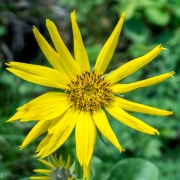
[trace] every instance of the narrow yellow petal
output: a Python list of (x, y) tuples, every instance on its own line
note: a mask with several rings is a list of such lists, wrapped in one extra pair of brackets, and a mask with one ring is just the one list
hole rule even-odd
[[(69, 119), (67, 123), (62, 122), (62, 124), (64, 124), (62, 128), (59, 123), (57, 127), (54, 131), (54, 132), (49, 140), (45, 145), (40, 151), (40, 152), (37, 154), (41, 156), (41, 158), (45, 157), (52, 153), (60, 147), (67, 139), (70, 135), (74, 128), (77, 120), (78, 114), (79, 112), (77, 111), (73, 111), (75, 112), (71, 115), (69, 115)], [(64, 118), (63, 118), (59, 121), (61, 122)], [(67, 118), (66, 119), (67, 121)]]
[(71, 158), (69, 154), (66, 165), (66, 169), (69, 169), (71, 164)]
[(38, 161), (39, 161), (51, 169), (55, 168), (56, 167), (47, 161), (42, 159), (38, 159)]
[(65, 77), (68, 77), (68, 73), (67, 75), (66, 71), (63, 66), (60, 58), (58, 53), (52, 48), (46, 40), (41, 34), (38, 29), (37, 29), (34, 25), (33, 30), (36, 40), (38, 43), (42, 51), (47, 59), (53, 67), (55, 69), (62, 73)]
[(62, 167), (65, 167), (65, 164), (63, 159), (62, 154), (60, 154), (59, 159), (60, 163)]
[(17, 107), (18, 112), (17, 112), (6, 122), (12, 122), (15, 120), (20, 119), (21, 122), (29, 121), (34, 120), (47, 120), (52, 119), (58, 117), (64, 113), (71, 105), (67, 99), (66, 95), (64, 93), (56, 92), (48, 92), (38, 97), (18, 108)]
[(81, 111), (76, 124), (75, 136), (76, 140), (76, 150), (78, 159), (81, 165), (85, 164), (88, 166), (92, 156), (94, 148), (96, 136), (96, 130), (95, 125), (91, 118), (90, 112)]
[[(22, 118), (28, 114), (30, 113), (30, 115), (32, 114), (36, 115), (36, 118), (40, 120), (48, 120), (56, 118), (60, 116), (64, 113), (70, 108), (71, 104), (67, 99), (66, 95), (64, 93), (56, 92), (48, 92), (36, 98), (29, 102), (30, 103), (25, 104), (17, 109), (19, 111), (24, 113), (22, 114), (21, 114), (21, 118)], [(20, 114), (19, 116), (16, 116), (20, 118)], [(14, 120), (16, 117), (13, 117)]]
[(113, 84), (111, 87), (113, 93), (124, 93), (134, 90), (138, 88), (141, 88), (154, 85), (159, 83), (165, 80), (170, 77), (173, 77), (173, 74), (176, 72), (170, 72), (168, 73), (167, 73), (160, 75), (154, 77), (139, 81), (133, 83), (125, 84)]
[(124, 110), (117, 106), (112, 106), (114, 107), (106, 107), (106, 109), (108, 112), (110, 114), (119, 121), (126, 125), (139, 131), (144, 133), (151, 134), (159, 134), (158, 130), (148, 125), (142, 121), (130, 115), (124, 111)]
[(72, 122), (73, 116), (77, 114), (78, 112), (78, 111), (76, 112), (73, 108), (69, 108), (65, 114), (64, 113), (63, 117), (57, 118), (56, 123), (53, 124), (55, 125), (51, 124), (53, 125), (48, 128), (48, 133), (50, 134), (54, 133), (52, 134), (58, 133), (56, 134), (60, 136), (71, 122)]
[(66, 89), (68, 81), (67, 80), (60, 72), (54, 69), (43, 66), (30, 64), (23, 63), (17, 62), (11, 62), (6, 64), (11, 67), (6, 69), (8, 70), (19, 77), (27, 81), (37, 84), (50, 87), (58, 88), (62, 89)]
[(68, 178), (67, 180), (74, 180), (74, 177), (70, 177), (72, 178)]
[(53, 156), (51, 153), (50, 158), (51, 160), (54, 165), (54, 166), (59, 167), (60, 165), (57, 161)]
[(64, 68), (69, 76), (73, 78), (74, 77), (76, 77), (76, 74), (81, 72), (77, 64), (72, 57), (70, 53), (65, 45), (58, 32), (57, 28), (53, 22), (47, 19), (46, 21), (46, 25), (47, 27), (53, 42), (58, 53)]
[(7, 122), (12, 122), (15, 120), (20, 119), (21, 122), (24, 122), (34, 120), (49, 120), (53, 119), (62, 115), (70, 108), (71, 105), (72, 104), (68, 102), (67, 99), (66, 95), (64, 93), (54, 92), (48, 92), (34, 99), (28, 103), (16, 109), (19, 111), (15, 113)]
[(86, 163), (87, 166), (89, 166), (94, 150), (96, 139), (96, 127), (94, 121), (93, 121), (91, 116), (89, 112), (86, 112), (86, 118), (84, 119), (88, 119), (87, 125), (88, 129), (88, 136), (87, 138), (88, 144), (87, 148), (88, 147)]
[(34, 176), (30, 177), (30, 180), (49, 180), (51, 179), (47, 176)]
[(37, 173), (42, 173), (51, 174), (51, 170), (43, 169), (34, 169), (33, 171)]
[(49, 141), (52, 136), (52, 135), (47, 134), (45, 138), (41, 141), (36, 149), (36, 153), (37, 152), (39, 153), (35, 155), (38, 156), (42, 155), (41, 154), (41, 150), (42, 152), (46, 147), (46, 146), (49, 142)]
[(14, 122), (14, 121), (19, 119), (23, 121), (23, 122), (26, 121), (38, 120), (37, 117), (41, 118), (40, 117), (40, 115), (36, 114), (32, 113), (34, 114), (30, 113), (26, 114), (28, 113), (24, 113), (24, 111), (17, 111), (13, 116), (6, 121), (7, 122)]
[(90, 164), (87, 166), (85, 163), (83, 166), (83, 180), (89, 180), (90, 178)]
[(118, 42), (118, 40), (122, 27), (124, 20), (125, 13), (123, 13), (116, 26), (108, 40), (106, 42), (99, 54), (94, 68), (95, 69), (97, 73), (99, 73), (103, 74), (105, 71), (113, 55), (115, 49)]
[(75, 59), (78, 65), (82, 71), (88, 70), (89, 72), (90, 70), (90, 66), (86, 50), (84, 46), (80, 31), (77, 24), (76, 20), (75, 9), (71, 14), (71, 20), (73, 32), (74, 42), (74, 49)]
[(85, 141), (84, 132), (84, 125), (83, 127), (85, 119), (84, 118), (84, 113), (85, 112), (81, 111), (78, 118), (76, 125), (75, 132), (76, 145), (76, 149), (77, 157), (79, 161), (81, 166), (82, 166), (82, 165), (84, 161), (85, 156), (84, 145)]
[(140, 57), (130, 61), (120, 67), (108, 75), (106, 78), (110, 83), (111, 84), (113, 84), (119, 81), (124, 78), (133, 73), (151, 61), (163, 50), (165, 50), (165, 49), (162, 45), (158, 45), (152, 50), (148, 53), (143, 56)]
[(53, 121), (39, 121), (32, 129), (28, 134), (24, 140), (21, 146), (20, 147), (21, 149), (24, 148), (31, 142), (36, 138), (47, 131), (48, 128), (52, 122)]
[(100, 111), (94, 111), (92, 116), (95, 123), (95, 124), (102, 134), (117, 148), (120, 152), (124, 150), (123, 149), (120, 145), (116, 136), (111, 128), (107, 118), (103, 110), (98, 110)]
[(115, 97), (114, 100), (116, 105), (125, 110), (130, 111), (138, 112), (143, 113), (155, 115), (161, 116), (165, 116), (169, 115), (173, 113), (172, 111), (167, 111), (155, 108), (141, 104), (129, 101), (125, 99), (119, 97)]

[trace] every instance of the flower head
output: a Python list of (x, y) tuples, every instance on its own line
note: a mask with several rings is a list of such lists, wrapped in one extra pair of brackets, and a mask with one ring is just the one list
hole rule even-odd
[(164, 116), (172, 114), (172, 112), (158, 109), (129, 101), (116, 95), (132, 91), (135, 89), (150, 86), (161, 82), (168, 78), (173, 76), (174, 72), (165, 73), (151, 78), (128, 84), (119, 84), (118, 82), (129, 75), (133, 73), (154, 59), (161, 51), (165, 49), (161, 44), (157, 46), (145, 55), (130, 61), (107, 75), (104, 74), (113, 54), (118, 41), (124, 19), (125, 14), (123, 13), (111, 35), (101, 50), (97, 58), (94, 70), (91, 72), (88, 58), (76, 20), (75, 11), (71, 13), (71, 19), (73, 32), (74, 46), (74, 59), (61, 39), (56, 27), (52, 21), (48, 20), (46, 22), (47, 27), (55, 47), (56, 51), (52, 48), (40, 33), (36, 27), (32, 27), (36, 39), (41, 49), (53, 68), (16, 62), (11, 62), (7, 64), (10, 68), (7, 69), (23, 79), (40, 85), (62, 89), (65, 92), (49, 92), (42, 95), (22, 106), (18, 108), (16, 113), (7, 122), (12, 122), (19, 119), (22, 122), (34, 120), (39, 121), (29, 133), (22, 144), (21, 148), (25, 147), (33, 140), (47, 131), (46, 137), (41, 141), (36, 150), (38, 156), (45, 157), (57, 150), (67, 139), (75, 127), (76, 150), (77, 156), (80, 163), (83, 167), (86, 177), (90, 176), (89, 167), (90, 161), (94, 150), (97, 128), (120, 152), (124, 150), (119, 143), (117, 138), (110, 126), (104, 110), (105, 110), (116, 119), (124, 124), (141, 132), (154, 135), (160, 133), (156, 129), (148, 125), (142, 121), (130, 115), (125, 111), (132, 111), (155, 115)]
[(70, 156), (68, 157), (67, 162), (65, 165), (62, 156), (59, 157), (59, 160), (58, 160), (51, 155), (50, 154), (51, 161), (52, 163), (49, 162), (45, 160), (39, 159), (40, 162), (44, 164), (44, 165), (48, 167), (48, 169), (35, 169), (34, 172), (44, 174), (43, 176), (33, 176), (29, 178), (32, 180), (58, 180), (73, 180), (75, 176), (73, 174), (70, 169)]

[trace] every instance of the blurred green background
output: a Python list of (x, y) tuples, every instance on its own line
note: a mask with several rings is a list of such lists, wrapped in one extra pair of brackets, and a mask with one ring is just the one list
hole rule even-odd
[[(107, 169), (120, 160), (133, 157), (143, 158), (152, 162), (159, 168), (159, 180), (180, 180), (180, 125), (179, 121), (180, 115), (180, 95), (179, 91), (180, 75), (180, 0), (104, 0), (45, 0), (1, 0), (0, 3), (0, 173), (4, 175), (4, 179), (15, 180), (33, 175), (32, 169), (41, 168), (41, 164), (37, 162), (33, 156), (37, 145), (44, 136), (36, 140), (27, 147), (20, 151), (18, 147), (33, 126), (35, 122), (21, 123), (17, 121), (12, 124), (4, 122), (15, 113), (15, 109), (23, 104), (47, 91), (52, 89), (32, 84), (22, 80), (5, 70), (5, 63), (13, 60), (28, 63), (49, 65), (36, 42), (32, 32), (32, 25), (36, 26), (51, 44), (52, 44), (45, 25), (45, 19), (48, 18), (54, 21), (58, 28), (64, 41), (71, 52), (73, 53), (73, 42), (70, 19), (70, 12), (76, 9), (77, 19), (89, 57), (92, 67), (94, 64), (97, 56), (100, 50), (115, 26), (122, 12), (126, 11), (126, 18), (116, 50), (109, 66), (107, 72), (113, 70), (132, 59), (145, 54), (158, 44), (163, 44), (168, 50), (163, 52), (153, 61), (135, 73), (123, 80), (123, 84), (143, 79), (160, 74), (172, 71), (176, 72), (174, 79), (167, 79), (166, 81), (154, 86), (133, 91), (125, 94), (125, 98), (136, 102), (167, 110), (173, 110), (174, 114), (167, 117), (160, 117), (135, 113), (132, 114), (160, 131), (160, 136), (152, 136), (140, 133), (119, 123), (110, 116), (109, 121), (117, 136), (122, 146), (126, 151), (120, 154), (108, 141), (106, 146), (98, 137), (94, 154), (103, 161), (106, 168), (98, 169), (98, 173), (106, 173)], [(74, 157), (75, 150), (74, 135), (71, 135), (67, 142), (58, 150), (58, 154), (62, 153), (66, 158), (69, 153)]]

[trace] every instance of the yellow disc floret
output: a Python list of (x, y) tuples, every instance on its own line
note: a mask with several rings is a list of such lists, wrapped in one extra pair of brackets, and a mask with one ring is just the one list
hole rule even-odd
[(91, 74), (91, 72), (86, 71), (81, 74), (82, 75), (77, 75), (77, 78), (70, 81), (72, 82), (68, 84), (69, 89), (68, 87), (65, 92), (67, 93), (69, 99), (73, 104), (73, 106), (79, 109), (88, 110), (96, 110), (103, 107), (108, 105), (111, 100), (112, 100), (114, 96), (111, 93), (111, 88), (109, 87), (109, 83), (105, 80), (101, 74), (94, 73), (96, 72), (94, 70)]

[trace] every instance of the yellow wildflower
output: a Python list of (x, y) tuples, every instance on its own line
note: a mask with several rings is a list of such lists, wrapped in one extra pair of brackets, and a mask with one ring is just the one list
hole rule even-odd
[(172, 114), (172, 112), (158, 109), (129, 101), (116, 95), (131, 91), (135, 89), (150, 86), (161, 82), (168, 78), (173, 76), (174, 72), (170, 72), (130, 84), (119, 84), (118, 82), (129, 75), (133, 73), (154, 59), (161, 51), (165, 49), (162, 45), (158, 45), (148, 53), (123, 65), (109, 74), (105, 75), (104, 74), (113, 54), (118, 41), (124, 19), (125, 13), (123, 13), (112, 33), (100, 52), (97, 58), (95, 66), (91, 73), (88, 57), (82, 39), (76, 20), (75, 11), (71, 13), (71, 19), (73, 32), (74, 46), (74, 59), (71, 55), (60, 36), (56, 27), (52, 21), (48, 20), (46, 22), (47, 27), (55, 47), (56, 51), (52, 48), (40, 33), (36, 27), (32, 27), (36, 39), (41, 49), (53, 68), (30, 64), (15, 62), (11, 62), (7, 64), (10, 68), (7, 69), (24, 80), (41, 85), (61, 89), (65, 92), (49, 92), (42, 95), (22, 106), (18, 108), (16, 113), (7, 122), (12, 122), (19, 119), (22, 122), (34, 120), (39, 121), (29, 133), (22, 144), (21, 148), (25, 147), (33, 140), (47, 131), (46, 137), (40, 143), (37, 148), (36, 152), (38, 152), (37, 156), (45, 157), (57, 150), (67, 139), (75, 127), (76, 150), (77, 156), (80, 163), (84, 170), (85, 177), (89, 178), (90, 174), (89, 167), (95, 144), (97, 128), (120, 152), (124, 150), (119, 143), (117, 138), (110, 126), (104, 110), (107, 110), (107, 112), (119, 121), (130, 127), (147, 134), (159, 134), (158, 130), (148, 125), (142, 121), (128, 114), (125, 110), (138, 112), (155, 115), (164, 116)]

